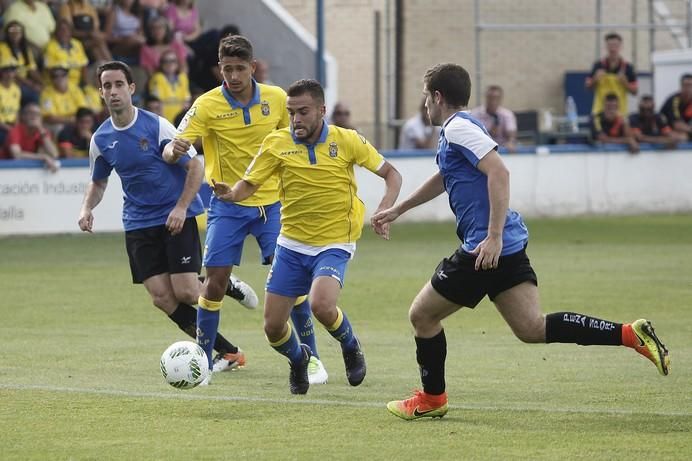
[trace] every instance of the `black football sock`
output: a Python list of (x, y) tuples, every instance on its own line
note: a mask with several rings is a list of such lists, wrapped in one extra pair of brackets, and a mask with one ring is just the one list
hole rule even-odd
[(575, 343), (581, 345), (610, 345), (617, 346), (622, 345), (622, 324), (604, 320), (576, 313), (566, 312), (558, 312), (546, 315), (546, 343)]
[[(180, 329), (191, 337), (196, 339), (196, 322), (197, 312), (195, 308), (185, 303), (180, 303), (175, 310), (169, 317)], [(223, 354), (228, 353), (238, 353), (238, 348), (231, 343), (218, 332), (216, 338), (214, 345), (214, 349), (218, 352)]]
[(422, 384), (425, 392), (432, 395), (439, 395), (445, 392), (445, 384), (444, 371), (447, 350), (446, 337), (443, 329), (439, 334), (431, 338), (423, 338), (415, 337), (415, 341), (417, 346), (416, 355), (417, 361), (419, 365)]

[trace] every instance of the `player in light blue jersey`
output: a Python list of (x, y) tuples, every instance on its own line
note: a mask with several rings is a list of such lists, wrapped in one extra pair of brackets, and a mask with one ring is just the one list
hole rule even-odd
[(560, 312), (544, 315), (539, 305), (536, 275), (525, 252), (528, 241), (528, 231), (519, 213), (509, 209), (509, 173), (497, 151), (497, 146), (481, 123), (466, 112), (471, 86), (469, 75), (462, 67), (454, 64), (440, 64), (427, 71), (424, 78), (424, 91), (428, 113), (432, 124), (442, 126), (436, 160), (439, 170), (407, 198), (394, 206), (373, 215), (372, 223), (377, 228), (393, 221), (405, 212), (446, 192), (457, 223), (456, 233), (463, 244), (449, 257), (442, 260), (431, 279), (421, 290), (410, 307), (409, 318), (415, 329), (416, 353), (423, 389), (407, 399), (389, 402), (387, 408), (393, 414), (407, 420), (444, 416), (448, 409), (444, 372), (447, 349), (445, 335), (441, 321), (462, 307), (474, 308), (487, 294), (519, 340), (529, 343), (575, 343), (581, 345), (623, 345), (633, 348), (653, 362), (662, 375), (668, 375), (670, 357), (667, 350), (655, 334), (651, 323), (643, 318), (627, 325), (570, 312)]
[[(196, 338), (196, 310), (192, 307), (200, 293), (201, 285), (197, 277), (201, 267), (201, 249), (195, 216), (203, 213), (203, 205), (198, 193), (203, 174), (203, 166), (193, 146), (176, 163), (168, 163), (162, 156), (163, 146), (173, 138), (176, 130), (166, 119), (133, 106), (131, 97), (135, 90), (130, 68), (122, 62), (115, 61), (102, 64), (97, 70), (101, 96), (112, 115), (95, 131), (90, 144), (90, 158), (91, 180), (86, 192), (79, 218), (79, 229), (92, 233), (94, 218), (92, 211), (102, 200), (111, 171), (115, 170), (121, 180), (124, 200), (122, 217), (133, 282), (144, 285), (151, 297), (154, 305), (166, 313), (185, 333)], [(222, 354), (236, 347), (219, 334), (214, 348)]]

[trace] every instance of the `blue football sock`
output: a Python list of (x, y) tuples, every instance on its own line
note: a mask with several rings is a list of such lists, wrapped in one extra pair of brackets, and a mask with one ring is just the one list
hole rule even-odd
[(301, 343), (308, 345), (312, 351), (312, 355), (319, 359), (319, 355), (317, 351), (315, 331), (310, 307), (306, 298), (302, 303), (296, 304), (291, 311), (290, 316), (299, 339)]
[(275, 342), (270, 342), (270, 344), (276, 351), (285, 356), (293, 363), (300, 362), (303, 358), (303, 351), (297, 338), (293, 333), (291, 326), (287, 322), (287, 331), (283, 338)]
[(199, 306), (197, 310), (197, 342), (203, 349), (207, 355), (209, 367), (210, 371), (213, 367), (213, 350), (217, 334), (220, 317), (220, 309), (223, 301), (211, 301), (201, 297), (199, 299)]
[(327, 329), (331, 335), (341, 343), (341, 346), (344, 351), (352, 351), (358, 347), (358, 344), (350, 323), (345, 313), (338, 307), (336, 307), (338, 315), (336, 320), (333, 325), (327, 327)]

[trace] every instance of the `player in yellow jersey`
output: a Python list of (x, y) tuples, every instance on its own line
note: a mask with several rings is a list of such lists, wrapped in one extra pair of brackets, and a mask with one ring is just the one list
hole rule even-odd
[[(236, 35), (225, 37), (219, 44), (219, 67), (224, 79), (223, 84), (199, 97), (180, 123), (177, 138), (166, 147), (167, 155), (182, 156), (196, 140), (201, 137), (205, 156), (205, 172), (207, 182), (224, 181), (232, 184), (241, 178), (267, 135), (277, 129), (289, 126), (285, 91), (276, 86), (257, 83), (251, 76), (255, 68), (252, 46), (247, 38)], [(255, 237), (260, 247), (264, 264), (271, 264), (280, 227), (278, 180), (274, 175), (250, 197), (237, 204), (227, 203), (212, 197), (209, 206), (204, 262), (207, 277), (199, 300), (198, 319), (198, 341), (210, 357), (219, 320), (219, 312), (232, 268), (240, 263), (244, 240), (249, 233)], [(308, 302), (302, 299), (291, 314), (304, 342), (315, 348), (313, 327)], [(239, 351), (237, 356), (228, 354), (214, 358), (214, 371), (220, 371), (233, 367), (238, 360), (245, 361), (243, 352)], [(326, 382), (327, 375), (320, 361), (314, 360), (312, 365), (315, 382)], [(257, 295), (245, 284), (245, 295), (249, 293), (257, 305)]]
[[(397, 170), (389, 163), (356, 131), (329, 125), (324, 121), (325, 110), (323, 89), (317, 80), (306, 79), (295, 82), (288, 90), (287, 107), (292, 127), (275, 131), (266, 137), (259, 152), (241, 180), (231, 187), (225, 182), (214, 182), (214, 194), (223, 201), (241, 202), (266, 185), (278, 173), (282, 205), (281, 214), (281, 232), (278, 239), (275, 257), (266, 285), (264, 332), (273, 348), (289, 359), (291, 369), (289, 379), (291, 394), (305, 394), (309, 389), (308, 367), (311, 350), (305, 344), (301, 345), (287, 321), (295, 299), (309, 290), (312, 310), (315, 316), (341, 344), (347, 378), (351, 385), (358, 386), (366, 375), (366, 366), (359, 342), (345, 313), (337, 307), (337, 300), (343, 285), (347, 262), (352, 258), (363, 227), (364, 207), (358, 195), (353, 165), (359, 165), (384, 178), (386, 188), (378, 210), (386, 209), (395, 202), (401, 188), (401, 177)], [(388, 225), (375, 228), (377, 233), (388, 239)]]

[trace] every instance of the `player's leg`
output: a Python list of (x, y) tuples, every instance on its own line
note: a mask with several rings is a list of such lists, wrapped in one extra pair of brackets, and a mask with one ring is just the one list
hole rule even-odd
[(649, 321), (641, 319), (629, 324), (623, 324), (573, 312), (555, 312), (544, 316), (540, 307), (536, 276), (524, 251), (516, 254), (500, 258), (497, 277), (489, 294), (502, 316), (519, 339), (528, 343), (572, 343), (582, 345), (603, 345), (616, 346), (623, 345), (633, 348), (653, 362), (661, 374), (667, 375), (670, 358), (666, 348), (656, 335)]
[[(309, 346), (312, 354), (310, 361), (308, 373), (310, 384), (322, 384), (327, 382), (328, 378), (327, 372), (319, 358), (311, 310), (306, 294), (297, 298), (295, 305), (290, 314), (292, 323), (300, 342)], [(261, 252), (261, 261), (264, 266), (272, 263), (277, 241), (281, 226), (280, 221), (280, 201), (260, 208), (260, 216), (251, 226), (250, 233), (255, 236)]]
[(437, 267), (430, 281), (426, 283), (414, 300), (409, 310), (409, 319), (414, 328), (416, 348), (416, 358), (419, 368), (423, 390), (415, 392), (412, 397), (402, 400), (391, 401), (387, 405), (388, 410), (396, 416), (409, 420), (425, 417), (442, 417), (448, 412), (445, 376), (445, 364), (447, 352), (446, 337), (441, 321), (464, 306), (475, 307), (485, 295), (485, 286), (481, 275), (474, 270), (475, 258), (461, 251), (457, 251), (448, 258), (443, 259)]
[(308, 368), (311, 352), (308, 346), (300, 343), (288, 321), (292, 309), (298, 296), (308, 290), (310, 283), (310, 273), (305, 267), (304, 261), (308, 257), (279, 246), (277, 246), (272, 266), (268, 275), (266, 287), (264, 315), (264, 328), (265, 334), (272, 347), (278, 352), (288, 358), (290, 366), (289, 385), (292, 394), (306, 394), (309, 388)]
[(344, 283), (347, 264), (350, 258), (350, 254), (344, 250), (336, 249), (329, 249), (312, 258), (311, 265), (312, 283), (310, 291), (310, 306), (315, 317), (341, 345), (348, 382), (355, 387), (362, 382), (366, 374), (366, 364), (359, 340), (355, 334), (348, 317), (337, 305), (337, 301)]
[[(196, 338), (197, 334), (197, 318), (199, 314), (198, 310), (192, 307), (198, 303), (202, 287), (197, 277), (202, 265), (202, 256), (197, 223), (194, 218), (189, 218), (185, 221), (182, 231), (175, 235), (166, 234), (168, 265), (174, 293), (179, 303), (177, 308), (171, 317), (183, 331), (190, 333)], [(244, 354), (236, 346), (231, 343), (222, 335), (217, 333), (212, 343), (212, 349), (218, 352), (217, 356), (231, 355), (235, 356), (233, 363), (237, 366), (242, 366), (245, 362)]]

